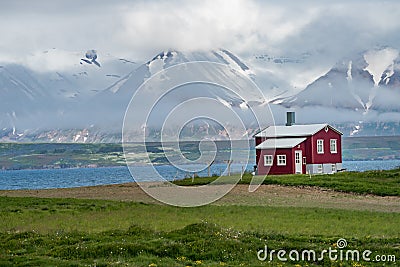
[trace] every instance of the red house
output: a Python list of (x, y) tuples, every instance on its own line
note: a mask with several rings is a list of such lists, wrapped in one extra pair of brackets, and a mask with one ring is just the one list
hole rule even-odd
[(333, 127), (327, 124), (294, 125), (294, 113), (289, 111), (287, 115), (288, 119), (286, 126), (270, 126), (255, 135), (257, 173), (260, 175), (273, 174), (293, 174), (297, 173), (302, 174), (306, 173), (311, 174), (334, 173), (342, 169), (342, 156), (341, 139), (342, 133)]

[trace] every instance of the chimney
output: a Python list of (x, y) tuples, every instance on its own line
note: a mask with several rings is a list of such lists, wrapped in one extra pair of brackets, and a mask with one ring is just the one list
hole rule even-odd
[(287, 119), (286, 126), (291, 126), (295, 124), (295, 112), (287, 112)]

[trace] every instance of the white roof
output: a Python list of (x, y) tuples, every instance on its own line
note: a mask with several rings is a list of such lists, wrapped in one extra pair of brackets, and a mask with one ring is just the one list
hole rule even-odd
[(339, 134), (343, 134), (342, 133), (331, 126), (327, 124), (310, 124), (306, 125), (302, 125), (282, 126), (271, 126), (263, 130), (254, 136), (257, 137), (267, 137), (271, 138), (280, 137), (296, 137), (309, 136), (313, 135), (322, 129), (326, 127), (328, 127), (333, 130), (339, 133)]
[(281, 138), (277, 139), (269, 139), (263, 142), (254, 148), (259, 149), (266, 149), (285, 148), (292, 148), (298, 145), (307, 139), (305, 138)]

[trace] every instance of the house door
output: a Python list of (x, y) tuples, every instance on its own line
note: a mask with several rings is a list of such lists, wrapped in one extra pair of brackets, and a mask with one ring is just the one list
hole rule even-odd
[(302, 151), (300, 150), (296, 151), (295, 152), (295, 173), (303, 174), (302, 173)]

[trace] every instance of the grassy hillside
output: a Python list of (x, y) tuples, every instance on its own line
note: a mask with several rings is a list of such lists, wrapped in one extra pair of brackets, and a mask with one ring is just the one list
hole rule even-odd
[[(308, 176), (310, 175), (269, 175), (265, 177), (258, 177), (258, 179), (264, 179), (262, 184), (273, 184), (291, 186), (313, 186), (345, 192), (348, 192), (362, 194), (372, 194), (382, 196), (400, 196), (400, 169), (393, 169), (395, 170), (381, 171), (351, 172), (344, 172), (333, 174)], [(194, 185), (200, 185), (207, 184), (217, 179), (219, 177), (198, 177), (193, 180), (190, 178), (173, 182), (178, 185), (185, 185), (189, 186)], [(245, 174), (240, 182), (243, 184), (249, 184), (252, 178), (251, 174)], [(228, 183), (236, 178), (232, 177), (233, 178), (225, 177), (221, 179), (221, 183)]]

